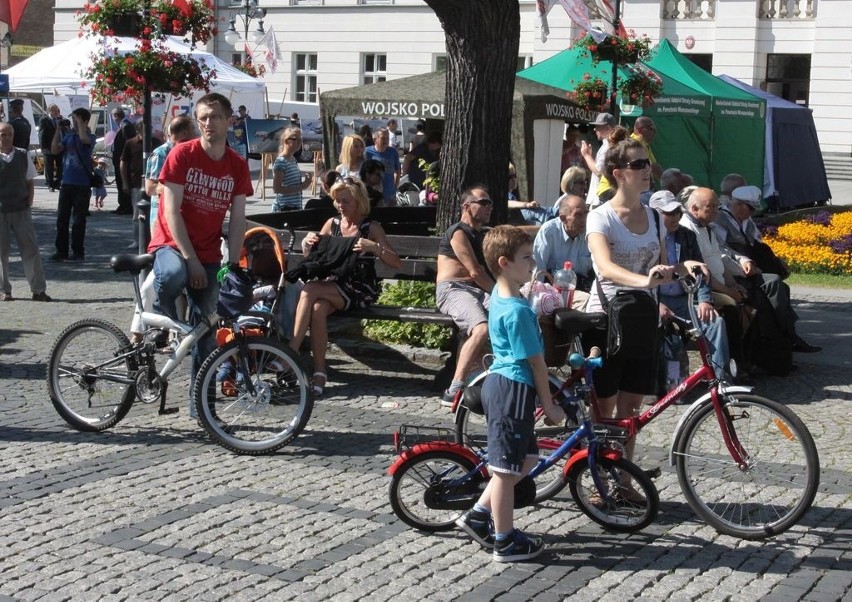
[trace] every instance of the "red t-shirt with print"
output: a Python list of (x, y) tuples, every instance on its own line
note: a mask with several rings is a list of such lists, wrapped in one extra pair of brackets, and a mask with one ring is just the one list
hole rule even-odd
[[(159, 175), (160, 184), (168, 182), (184, 186), (183, 197), (180, 212), (186, 226), (190, 241), (201, 263), (208, 264), (222, 261), (220, 239), (225, 215), (230, 208), (232, 199), (236, 196), (253, 194), (253, 186), (246, 160), (230, 148), (226, 148), (224, 157), (217, 161), (212, 160), (203, 149), (200, 140), (196, 139), (177, 146), (171, 150)], [(152, 252), (162, 246), (178, 247), (167, 225), (161, 197), (160, 209), (157, 214), (157, 224), (147, 251)]]

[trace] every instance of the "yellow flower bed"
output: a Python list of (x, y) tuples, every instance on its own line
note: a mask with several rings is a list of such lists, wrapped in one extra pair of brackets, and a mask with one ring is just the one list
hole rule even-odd
[(779, 227), (776, 235), (765, 237), (765, 241), (779, 257), (785, 260), (792, 272), (852, 275), (852, 253), (848, 244), (844, 252), (837, 252), (829, 245), (846, 238), (852, 242), (852, 211), (833, 215), (829, 225), (823, 225), (809, 221), (801, 221), (788, 224)]

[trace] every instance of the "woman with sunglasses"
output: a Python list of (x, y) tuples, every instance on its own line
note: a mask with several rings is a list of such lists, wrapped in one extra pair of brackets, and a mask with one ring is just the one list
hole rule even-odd
[(274, 212), (302, 209), (302, 191), (310, 186), (312, 179), (311, 173), (302, 174), (294, 155), (302, 146), (302, 136), (301, 129), (296, 127), (287, 127), (282, 132), (279, 145), (279, 155), (273, 163), (273, 191), (276, 195), (272, 208)]
[[(604, 172), (615, 192), (610, 201), (596, 208), (587, 216), (586, 235), (598, 284), (592, 286), (586, 312), (602, 312), (614, 300), (618, 291), (625, 289), (642, 290), (653, 296), (658, 285), (672, 281), (674, 268), (668, 265), (664, 240), (665, 228), (660, 227), (656, 212), (641, 204), (640, 196), (650, 185), (651, 165), (645, 150), (637, 140), (626, 139), (610, 147), (605, 157)], [(623, 354), (607, 355), (603, 367), (596, 371), (594, 384), (602, 415), (623, 418), (635, 415), (640, 407), (644, 396), (655, 393), (656, 362), (659, 351), (656, 341), (650, 338), (647, 352), (626, 359)], [(593, 331), (584, 337), (584, 344), (597, 346), (606, 351), (606, 333)], [(631, 501), (642, 503), (642, 496), (631, 487), (626, 497)], [(627, 458), (632, 459), (635, 443), (633, 438), (626, 443)], [(648, 318), (657, 321), (657, 316)]]
[(315, 397), (323, 394), (327, 378), (325, 360), (328, 338), (327, 317), (334, 312), (366, 307), (372, 304), (378, 296), (378, 286), (374, 264), (376, 259), (393, 268), (400, 268), (401, 262), (400, 257), (389, 243), (383, 229), (379, 223), (369, 219), (370, 206), (365, 187), (361, 181), (348, 177), (339, 180), (331, 187), (330, 195), (340, 216), (329, 219), (318, 233), (310, 232), (302, 242), (302, 251), (306, 256), (320, 240), (320, 236), (352, 237), (356, 239), (351, 251), (360, 256), (352, 271), (343, 277), (311, 281), (303, 286), (296, 309), (293, 337), (290, 342), (291, 349), (298, 351), (309, 328), (314, 368), (312, 386)]
[(364, 154), (366, 146), (363, 138), (356, 134), (350, 134), (345, 137), (342, 142), (339, 158), (340, 164), (334, 169), (343, 176), (350, 176), (356, 178), (360, 178), (359, 172), (364, 163), (365, 159)]

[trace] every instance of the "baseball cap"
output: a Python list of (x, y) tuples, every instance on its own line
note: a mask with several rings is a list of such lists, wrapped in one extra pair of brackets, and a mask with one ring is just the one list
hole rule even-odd
[(678, 210), (682, 210), (682, 206), (677, 200), (674, 194), (667, 190), (660, 190), (652, 194), (649, 201), (649, 206), (654, 209), (662, 213), (670, 213)]
[(598, 114), (595, 120), (591, 125), (600, 125), (615, 126), (615, 120), (612, 114), (603, 112)]
[(742, 186), (734, 189), (731, 195), (732, 199), (746, 204), (756, 209), (760, 209), (761, 205), (761, 192), (759, 188), (755, 186), (750, 185), (746, 186)]

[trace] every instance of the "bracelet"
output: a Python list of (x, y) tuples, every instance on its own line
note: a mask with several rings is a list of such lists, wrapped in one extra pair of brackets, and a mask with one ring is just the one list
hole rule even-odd
[(381, 257), (384, 253), (385, 252), (385, 248), (380, 244), (378, 244), (379, 250), (379, 251), (376, 255), (377, 257)]

